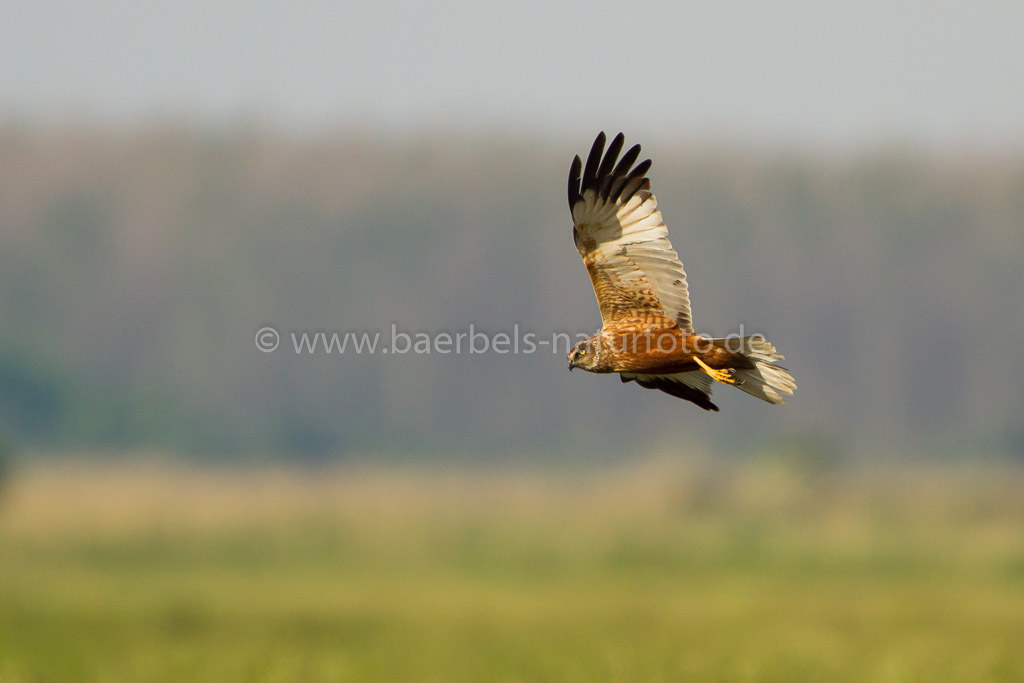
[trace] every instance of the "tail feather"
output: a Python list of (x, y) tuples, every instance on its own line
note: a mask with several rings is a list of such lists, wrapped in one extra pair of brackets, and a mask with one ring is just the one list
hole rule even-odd
[(785, 404), (784, 396), (792, 395), (797, 386), (787, 369), (777, 364), (776, 361), (783, 360), (784, 356), (777, 351), (774, 346), (763, 337), (756, 335), (752, 337), (716, 339), (713, 342), (743, 356), (753, 363), (753, 368), (734, 370), (739, 382), (733, 386), (764, 401), (775, 404)]

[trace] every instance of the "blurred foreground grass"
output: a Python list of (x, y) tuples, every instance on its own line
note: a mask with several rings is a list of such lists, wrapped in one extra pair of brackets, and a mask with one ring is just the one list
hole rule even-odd
[(14, 472), (0, 498), (0, 681), (800, 681), (1024, 681), (1024, 471), (1009, 465), (917, 466), (808, 474), (766, 461), (728, 466), (690, 462), (578, 471), (438, 469), (234, 470), (145, 465), (53, 465)]

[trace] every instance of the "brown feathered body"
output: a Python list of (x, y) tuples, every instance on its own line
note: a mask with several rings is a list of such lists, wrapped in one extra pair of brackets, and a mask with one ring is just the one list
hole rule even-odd
[(596, 346), (596, 364), (586, 369), (599, 373), (625, 372), (651, 374), (670, 374), (702, 371), (694, 359), (698, 357), (706, 364), (715, 369), (750, 369), (754, 364), (741, 354), (730, 350), (719, 342), (700, 335), (686, 333), (677, 327), (651, 327), (644, 323), (631, 324), (627, 321), (622, 321), (612, 329), (603, 329), (591, 338)]

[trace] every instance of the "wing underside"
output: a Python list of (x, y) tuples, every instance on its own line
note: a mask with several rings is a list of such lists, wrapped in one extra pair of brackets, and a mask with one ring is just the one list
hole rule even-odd
[(640, 153), (640, 145), (635, 145), (619, 158), (624, 139), (621, 133), (614, 138), (605, 153), (605, 136), (602, 132), (595, 141), (585, 166), (577, 155), (571, 166), (568, 187), (568, 197), (574, 223), (574, 241), (590, 275), (601, 311), (604, 326), (609, 327), (622, 318), (648, 319), (652, 326), (677, 326), (688, 332), (693, 331), (685, 270), (667, 236), (667, 231), (646, 174), (651, 165), (650, 159), (634, 165)]
[(719, 411), (719, 407), (710, 400), (712, 381), (710, 377), (701, 371), (687, 372), (661, 375), (625, 373), (620, 373), (621, 381), (625, 383), (633, 381), (645, 388), (660, 390), (673, 396), (692, 402), (708, 411)]

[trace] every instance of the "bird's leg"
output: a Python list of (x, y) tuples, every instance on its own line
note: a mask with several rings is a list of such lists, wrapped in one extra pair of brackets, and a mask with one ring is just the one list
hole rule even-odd
[(743, 380), (739, 379), (736, 374), (732, 369), (715, 370), (698, 357), (694, 355), (694, 360), (704, 372), (720, 383), (735, 385), (743, 384)]

